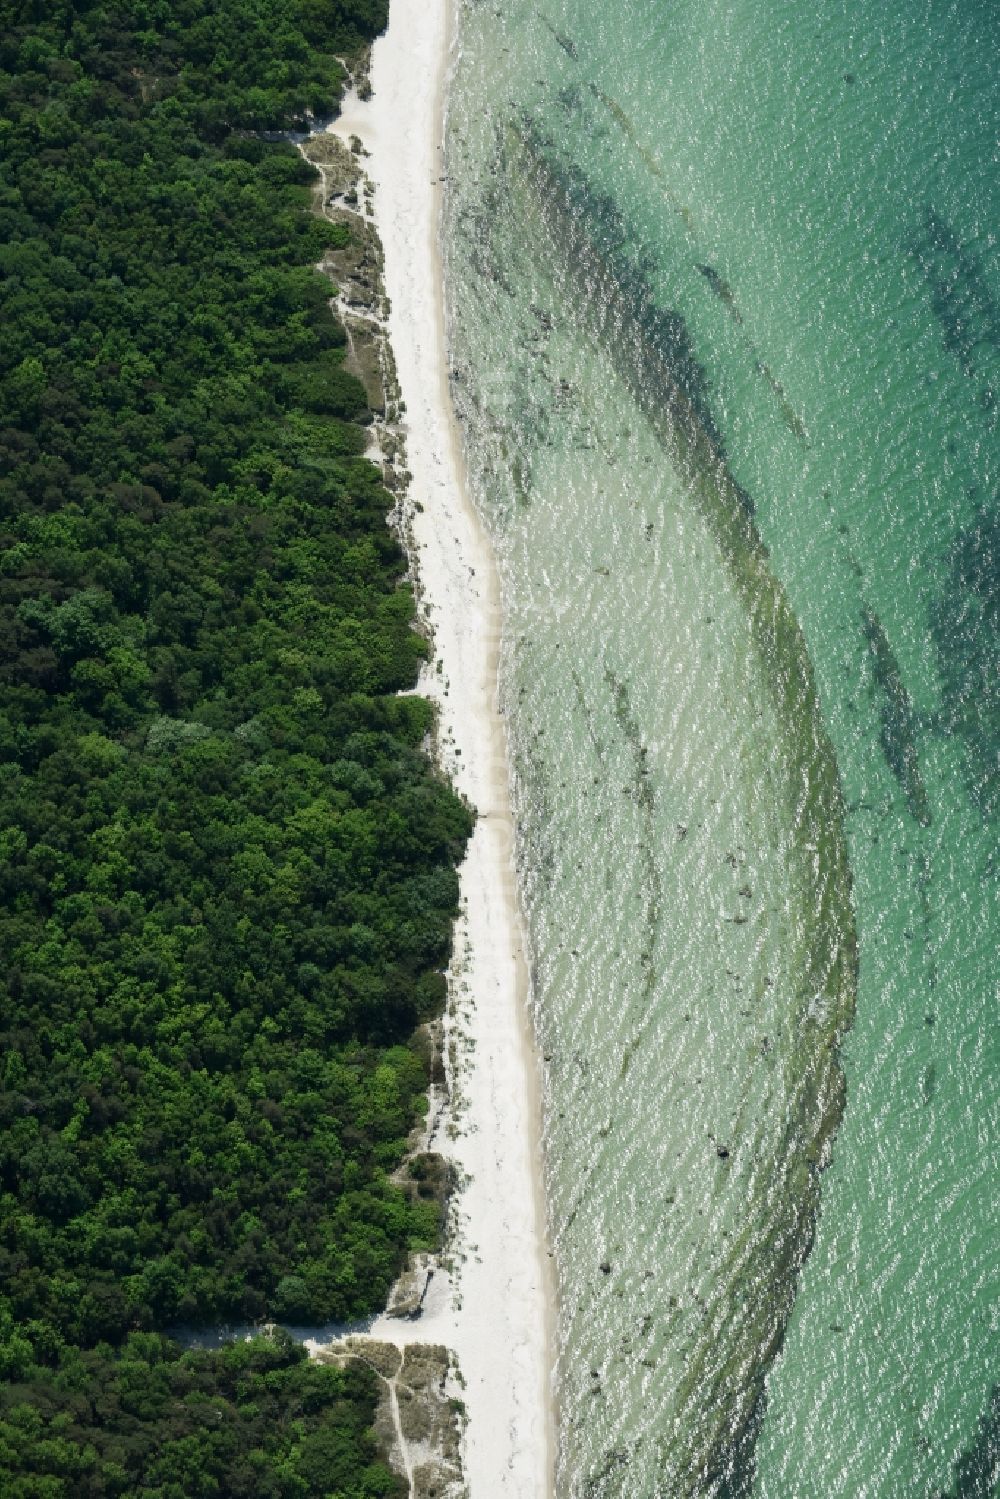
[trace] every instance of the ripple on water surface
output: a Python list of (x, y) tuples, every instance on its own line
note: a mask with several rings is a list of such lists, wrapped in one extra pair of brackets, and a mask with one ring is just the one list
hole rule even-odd
[(449, 116), (448, 289), (455, 390), (477, 498), (498, 543), (508, 625), (503, 670), (539, 1038), (545, 1055), (550, 1211), (559, 1272), (560, 1490), (580, 1495), (987, 1493), (996, 1451), (992, 1212), (986, 1174), (994, 1140), (989, 1046), (996, 912), (998, 546), (996, 511), (997, 274), (979, 161), (994, 100), (989, 38), (955, 10), (835, 6), (808, 24), (788, 3), (650, 7), (557, 0), (543, 9), (517, 1), (502, 11), (467, 6)]

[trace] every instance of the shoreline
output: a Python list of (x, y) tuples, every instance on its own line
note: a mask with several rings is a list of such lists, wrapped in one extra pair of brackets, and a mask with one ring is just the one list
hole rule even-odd
[(553, 1492), (555, 1449), (552, 1381), (555, 1299), (553, 1264), (547, 1250), (541, 1138), (541, 1079), (528, 1007), (529, 982), (515, 878), (505, 730), (497, 705), (501, 620), (499, 579), (489, 539), (468, 495), (461, 444), (449, 392), (440, 237), (446, 85), (454, 50), (452, 0), (391, 0), (388, 29), (372, 47), (370, 100), (348, 92), (330, 131), (346, 142), (356, 135), (366, 151), (364, 170), (375, 186), (373, 223), (381, 241), (390, 344), (405, 413), (401, 419), (410, 481), (402, 503), (421, 618), (432, 633), (434, 651), (417, 689), (437, 705), (439, 762), (479, 815), (460, 874), (462, 913), (456, 926), (445, 1026), (450, 1098), (445, 1105), (441, 1149), (460, 1174), (452, 1209), (458, 1228), (432, 1278), (418, 1319), (406, 1322), (382, 1313), (371, 1326), (371, 1337), (445, 1344), (458, 1356), (467, 1415), (463, 1469), (472, 1499), (498, 1494), (545, 1499)]

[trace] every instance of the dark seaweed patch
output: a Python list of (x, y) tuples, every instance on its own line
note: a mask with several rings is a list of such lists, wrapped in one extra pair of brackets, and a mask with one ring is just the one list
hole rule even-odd
[[(553, 143), (525, 116), (517, 133), (540, 177), (545, 177), (545, 191), (556, 194), (561, 210), (572, 224), (608, 291), (607, 313), (638, 332), (644, 361), (659, 375), (667, 401), (673, 388), (679, 389), (696, 413), (699, 424), (712, 443), (719, 460), (725, 459), (725, 447), (711, 407), (709, 379), (698, 358), (682, 313), (660, 305), (652, 285), (655, 266), (651, 257), (628, 249), (629, 230), (614, 199), (593, 186), (576, 164), (558, 159)], [(742, 502), (752, 511), (749, 495)]]
[(911, 815), (923, 826), (930, 826), (931, 813), (919, 766), (915, 738), (915, 723), (911, 700), (904, 683), (898, 662), (881, 622), (868, 606), (863, 606), (861, 612), (862, 626), (872, 659), (874, 685), (880, 701), (880, 743), (887, 762), (903, 791)]
[[(979, 257), (965, 245), (944, 218), (928, 204), (912, 244), (912, 251), (928, 286), (932, 308), (941, 328), (945, 346), (957, 359), (966, 374), (972, 377), (979, 374), (983, 356), (987, 351), (1000, 349), (1000, 308), (985, 277)], [(993, 409), (990, 400), (985, 409)]]
[(721, 275), (715, 267), (707, 263), (696, 264), (695, 269), (704, 277), (712, 291), (728, 309), (738, 324), (742, 324), (743, 319), (736, 304), (734, 292), (727, 280)]
[(954, 1466), (952, 1486), (946, 1491), (937, 1491), (932, 1499), (994, 1499), (1000, 1489), (1000, 1384), (994, 1384), (972, 1440)]
[[(791, 405), (784, 387), (774, 374), (753, 343), (747, 340), (753, 356), (755, 371), (764, 379), (778, 403), (779, 411), (785, 424), (800, 441), (808, 444), (808, 432), (802, 419)], [(695, 269), (704, 277), (712, 291), (727, 309), (737, 325), (743, 327), (743, 318), (736, 301), (733, 289), (727, 280), (709, 263), (695, 264)]]
[(574, 61), (578, 59), (578, 49), (574, 41), (564, 33), (557, 29), (549, 19), (543, 13), (539, 12), (544, 24), (561, 49)]
[[(613, 716), (633, 760), (633, 775), (629, 793), (639, 808), (643, 821), (643, 832), (640, 845), (643, 873), (645, 911), (644, 916), (645, 935), (639, 955), (642, 978), (642, 1007), (648, 1024), (654, 1014), (650, 1005), (656, 982), (654, 956), (661, 919), (662, 887), (654, 850), (654, 824), (655, 806), (648, 763), (648, 749), (644, 742), (640, 726), (631, 706), (627, 685), (605, 666), (604, 677), (612, 697)], [(625, 1078), (633, 1055), (643, 1039), (644, 1025), (627, 1045), (621, 1062), (621, 1077)]]
[(1000, 815), (1000, 517), (995, 509), (981, 509), (970, 525), (958, 534), (949, 552), (943, 586), (930, 612), (930, 625), (941, 675), (943, 704), (942, 728), (958, 736), (963, 744), (965, 774), (970, 796), (987, 819)]

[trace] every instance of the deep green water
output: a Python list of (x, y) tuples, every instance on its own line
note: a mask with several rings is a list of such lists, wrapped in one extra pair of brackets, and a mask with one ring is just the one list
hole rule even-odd
[(498, 545), (508, 627), (503, 673), (538, 1030), (546, 1061), (549, 1198), (558, 1273), (561, 1495), (927, 1496), (991, 1495), (997, 1483), (997, 977), (1000, 798), (1000, 467), (999, 13), (995, 5), (750, 3), (512, 0), (502, 8), (466, 2), (449, 108), (446, 232), (453, 383), (477, 498)]

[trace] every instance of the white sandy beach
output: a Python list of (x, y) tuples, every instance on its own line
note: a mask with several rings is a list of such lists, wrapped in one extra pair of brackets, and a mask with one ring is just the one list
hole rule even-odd
[(369, 154), (363, 166), (375, 185), (375, 223), (383, 245), (385, 287), (391, 306), (389, 329), (405, 410), (404, 426), (413, 510), (412, 530), (422, 609), (433, 631), (435, 657), (419, 688), (439, 704), (442, 759), (480, 815), (460, 877), (464, 912), (456, 936), (456, 975), (461, 1022), (450, 1034), (457, 1043), (459, 1112), (434, 1141), (467, 1179), (458, 1197), (459, 1239), (452, 1278), (437, 1272), (417, 1322), (379, 1318), (371, 1332), (386, 1339), (444, 1343), (459, 1356), (468, 1418), (465, 1463), (472, 1499), (551, 1494), (554, 1453), (551, 1379), (553, 1282), (545, 1241), (538, 1070), (527, 1009), (527, 976), (514, 880), (505, 737), (497, 706), (496, 676), (500, 630), (499, 587), (490, 545), (468, 497), (448, 388), (439, 227), (445, 83), (452, 45), (451, 0), (391, 0), (388, 32), (374, 44), (371, 75), (373, 98), (363, 103), (350, 94), (333, 128), (344, 140), (356, 134)]

